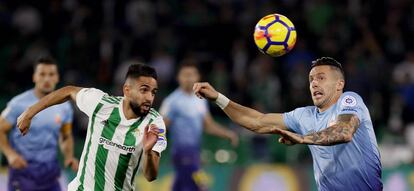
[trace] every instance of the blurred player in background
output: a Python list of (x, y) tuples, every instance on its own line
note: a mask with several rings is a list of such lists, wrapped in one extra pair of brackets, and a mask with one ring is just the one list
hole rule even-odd
[(172, 143), (172, 151), (173, 163), (175, 171), (175, 177), (173, 187), (173, 191), (187, 191), (206, 190), (206, 184), (198, 178), (201, 173), (200, 168), (200, 151), (203, 128), (207, 133), (231, 140), (233, 146), (238, 145), (238, 136), (233, 132), (224, 128), (213, 119), (208, 108), (208, 104), (205, 100), (201, 100), (197, 98), (192, 90), (193, 85), (200, 80), (200, 75), (197, 67), (194, 61), (190, 59), (183, 61), (179, 68), (177, 78), (179, 87), (164, 100), (161, 106), (160, 112), (163, 116), (171, 135)]
[(25, 137), (21, 136), (17, 126), (17, 122), (18, 116), (31, 106), (54, 90), (59, 80), (58, 68), (56, 63), (52, 58), (44, 57), (36, 61), (34, 69), (33, 80), (35, 87), (22, 93), (13, 98), (2, 113), (0, 119), (0, 148), (7, 158), (9, 165), (9, 174), (8, 189), (25, 191), (28, 190), (47, 190), (56, 191), (61, 190), (58, 180), (60, 172), (57, 149), (59, 145), (64, 157), (64, 166), (70, 166), (75, 172), (78, 167), (78, 160), (74, 158), (72, 129), (73, 111), (71, 104), (69, 102), (65, 102), (45, 110), (32, 119), (31, 130), (31, 134)]
[(279, 142), (290, 145), (295, 144), (308, 144), (313, 157), (314, 173), (318, 189), (322, 191), (342, 190), (355, 191), (378, 191), (382, 189), (380, 156), (372, 123), (369, 112), (362, 99), (356, 92), (344, 92), (345, 78), (341, 64), (332, 58), (323, 57), (314, 61), (309, 76), (310, 90), (314, 106), (301, 107), (286, 113), (276, 113), (264, 114), (231, 101), (223, 95), (219, 93), (208, 83), (196, 83), (193, 88), (198, 97), (213, 100), (232, 120), (248, 129), (258, 133), (277, 134), (281, 135)]
[(80, 110), (90, 118), (87, 135), (81, 158), (81, 163), (77, 175), (68, 187), (68, 191), (83, 190), (133, 190), (135, 176), (142, 161), (145, 179), (152, 181), (156, 179), (158, 172), (160, 154), (167, 146), (165, 135), (165, 125), (161, 116), (151, 107), (158, 88), (156, 71), (151, 67), (140, 64), (136, 64), (129, 67), (123, 89), (124, 97), (111, 96), (95, 88), (83, 88), (72, 86), (67, 86), (49, 94), (27, 110), (19, 117), (18, 126), (24, 136), (28, 131), (31, 120), (37, 118), (36, 114), (48, 107), (58, 104), (70, 99), (75, 101)]

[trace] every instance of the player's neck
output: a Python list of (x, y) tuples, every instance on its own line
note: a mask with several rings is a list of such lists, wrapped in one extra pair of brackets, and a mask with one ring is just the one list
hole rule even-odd
[(180, 87), (181, 90), (185, 93), (189, 95), (193, 94), (193, 93), (192, 89), (187, 89), (183, 87)]
[(36, 88), (34, 88), (34, 93), (37, 98), (40, 99), (47, 95), (48, 94), (44, 93), (38, 89)]
[(323, 112), (327, 110), (333, 106), (335, 103), (336, 105), (336, 103), (340, 97), (342, 93), (343, 92), (339, 93), (333, 96), (328, 102), (328, 103), (323, 106), (324, 107), (318, 108), (319, 112)]
[(134, 119), (138, 118), (140, 116), (138, 116), (134, 113), (127, 100), (123, 99), (122, 102), (122, 108), (124, 116), (127, 120)]

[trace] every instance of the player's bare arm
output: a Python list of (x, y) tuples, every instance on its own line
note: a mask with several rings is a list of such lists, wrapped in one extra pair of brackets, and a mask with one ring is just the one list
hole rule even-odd
[(144, 162), (143, 169), (144, 177), (150, 182), (156, 179), (157, 175), (158, 175), (159, 163), (160, 156), (158, 152), (152, 150), (153, 147), (156, 143), (158, 139), (159, 129), (154, 125), (152, 123), (150, 127), (147, 126), (144, 131), (143, 143), (144, 145)]
[(77, 171), (78, 169), (79, 162), (74, 156), (74, 144), (72, 132), (72, 125), (71, 123), (67, 123), (62, 126), (62, 127), (60, 131), (59, 142), (60, 148), (63, 154), (64, 158), (64, 166), (66, 167), (70, 167), (73, 171)]
[[(265, 134), (272, 133), (276, 129), (281, 129), (285, 130), (287, 129), (284, 123), (282, 114), (278, 113), (274, 113), (264, 114), (255, 110), (241, 105), (230, 100), (227, 105), (222, 109), (231, 120), (247, 129), (257, 133)], [(193, 90), (199, 98), (205, 98), (211, 101), (217, 101), (219, 94), (210, 84), (206, 82), (200, 83), (194, 83)]]
[(4, 154), (5, 155), (8, 162), (11, 167), (17, 169), (21, 169), (27, 167), (27, 161), (10, 146), (7, 135), (10, 131), (12, 129), (13, 125), (8, 122), (5, 118), (1, 117), (0, 118), (0, 149)]
[(41, 99), (35, 104), (27, 109), (18, 117), (18, 121), (17, 122), (20, 132), (24, 135), (28, 132), (30, 125), (31, 120), (36, 114), (45, 109), (53, 105), (59, 104), (64, 102), (70, 99), (76, 101), (76, 96), (78, 92), (82, 89), (81, 87), (71, 86), (68, 86), (61, 88), (49, 94)]
[(209, 112), (205, 115), (204, 120), (204, 128), (207, 133), (213, 135), (224, 138), (229, 139), (231, 143), (233, 146), (237, 146), (239, 141), (238, 138), (237, 134), (234, 132), (225, 128), (214, 120), (210, 113)]
[(274, 132), (283, 136), (278, 142), (289, 144), (287, 145), (299, 143), (300, 144), (321, 145), (326, 146), (333, 145), (350, 142), (354, 134), (358, 128), (360, 123), (358, 117), (352, 114), (343, 114), (338, 116), (335, 124), (321, 131), (302, 136), (298, 134), (289, 131), (283, 130), (277, 130)]

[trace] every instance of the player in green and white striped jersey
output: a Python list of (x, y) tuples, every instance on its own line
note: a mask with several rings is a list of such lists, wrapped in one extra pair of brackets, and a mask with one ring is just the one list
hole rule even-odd
[(148, 66), (139, 64), (130, 66), (123, 89), (124, 97), (118, 97), (110, 96), (100, 90), (92, 88), (83, 88), (72, 86), (67, 86), (49, 94), (27, 110), (19, 117), (18, 126), (24, 136), (30, 127), (30, 120), (40, 111), (52, 105), (60, 103), (70, 98), (75, 101), (80, 110), (89, 116), (89, 122), (87, 136), (82, 154), (78, 174), (68, 187), (68, 191), (83, 190), (96, 190), (100, 191), (123, 190), (134, 190), (134, 177), (141, 163), (145, 178), (149, 181), (155, 180), (158, 172), (160, 153), (167, 147), (165, 123), (159, 113), (151, 108), (157, 89), (157, 78), (155, 70)]

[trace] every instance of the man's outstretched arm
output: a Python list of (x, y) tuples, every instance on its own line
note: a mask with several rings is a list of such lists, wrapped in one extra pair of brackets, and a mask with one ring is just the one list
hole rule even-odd
[(357, 116), (353, 114), (342, 114), (338, 115), (336, 123), (321, 131), (312, 133), (302, 136), (298, 134), (289, 131), (283, 130), (274, 130), (283, 137), (278, 141), (289, 145), (292, 144), (303, 144), (318, 145), (322, 145), (326, 146), (333, 145), (350, 142), (354, 134), (358, 128), (360, 124), (359, 120)]
[(53, 105), (59, 104), (71, 99), (75, 101), (76, 100), (76, 96), (77, 94), (82, 88), (74, 86), (66, 86), (51, 93), (39, 100), (38, 102), (27, 109), (18, 117), (18, 121), (17, 123), (20, 130), (23, 135), (24, 135), (28, 132), (30, 125), (31, 120), (36, 114), (45, 109)]
[(244, 127), (249, 130), (259, 133), (264, 134), (269, 133), (273, 133), (274, 129), (281, 129), (285, 130), (287, 129), (284, 123), (282, 114), (278, 113), (274, 113), (264, 114), (253, 109), (246, 107), (227, 99), (213, 88), (209, 83), (204, 82), (202, 83), (194, 83), (193, 89), (196, 95), (201, 98), (205, 98), (211, 101), (215, 101), (223, 110), (230, 119), (236, 123)]

